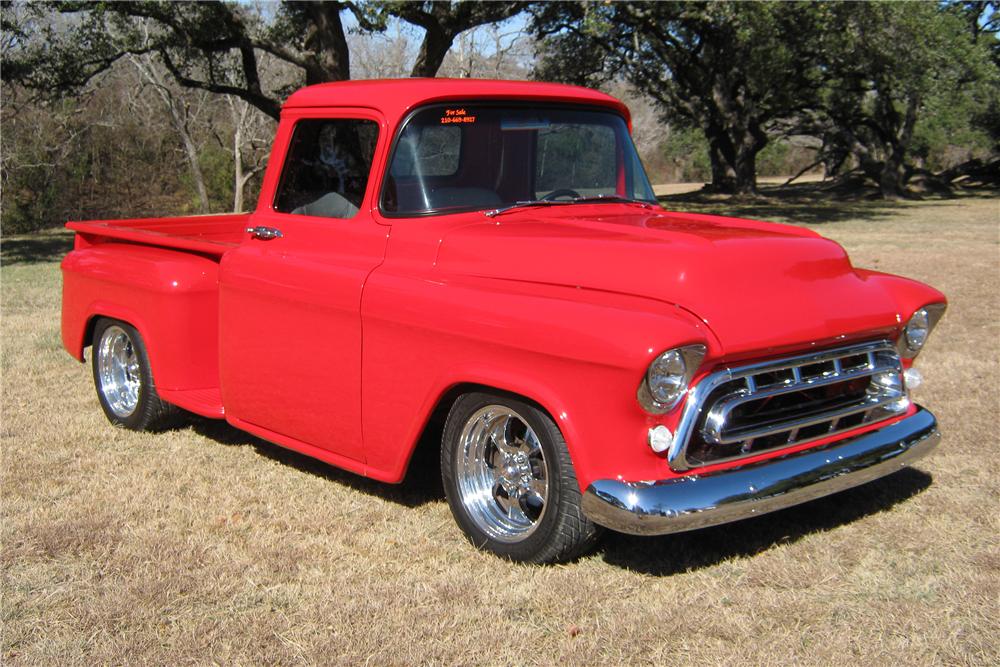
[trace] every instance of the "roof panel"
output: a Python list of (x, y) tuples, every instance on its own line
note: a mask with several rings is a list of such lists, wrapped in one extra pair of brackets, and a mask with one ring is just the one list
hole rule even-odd
[(417, 106), (434, 101), (485, 99), (522, 99), (596, 104), (616, 109), (628, 119), (630, 114), (624, 104), (610, 95), (583, 87), (541, 82), (473, 79), (421, 78), (358, 80), (335, 82), (310, 86), (293, 93), (284, 104), (285, 109), (309, 107), (358, 106), (378, 109), (389, 118), (398, 118)]

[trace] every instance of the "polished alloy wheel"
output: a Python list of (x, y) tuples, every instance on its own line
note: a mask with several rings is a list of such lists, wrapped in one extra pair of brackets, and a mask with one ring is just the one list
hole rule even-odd
[(141, 377), (139, 360), (133, 342), (127, 332), (117, 325), (112, 325), (105, 330), (99, 342), (97, 353), (97, 366), (99, 381), (99, 389), (111, 411), (120, 418), (127, 418), (134, 412), (139, 401), (139, 393), (141, 385)]
[(545, 512), (549, 491), (545, 458), (539, 439), (524, 418), (506, 406), (490, 405), (477, 411), (466, 421), (460, 436), (460, 450), (457, 463), (457, 480), (461, 501), (478, 528), (494, 539), (504, 542), (518, 542), (533, 533)]

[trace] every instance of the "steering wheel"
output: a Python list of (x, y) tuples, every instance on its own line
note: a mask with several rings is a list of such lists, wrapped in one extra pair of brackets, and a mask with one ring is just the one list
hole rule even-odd
[(577, 191), (567, 188), (560, 188), (562, 189), (557, 189), (540, 198), (542, 201), (553, 201), (561, 197), (569, 197), (570, 199), (574, 199), (580, 197), (580, 195)]

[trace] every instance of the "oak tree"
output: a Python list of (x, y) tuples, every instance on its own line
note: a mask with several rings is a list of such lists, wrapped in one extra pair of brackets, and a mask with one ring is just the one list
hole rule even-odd
[[(509, 18), (527, 8), (526, 2), (481, 3), (470, 0), (446, 2), (315, 2), (285, 0), (267, 17), (251, 5), (213, 0), (201, 2), (137, 1), (94, 3), (74, 0), (3, 5), (2, 16), (4, 36), (12, 42), (3, 49), (2, 79), (51, 95), (77, 91), (127, 55), (155, 54), (181, 86), (239, 98), (273, 118), (278, 118), (282, 100), (298, 86), (350, 79), (350, 55), (344, 16), (349, 16), (354, 30), (379, 31), (393, 17), (424, 29), (424, 37), (412, 71), (412, 76), (434, 76), (456, 37), (465, 30)], [(265, 58), (275, 59), (292, 75), (276, 81), (265, 80), (260, 62)]]
[(542, 41), (542, 57), (535, 72), (538, 78), (589, 84), (622, 76), (638, 89), (658, 102), (667, 123), (699, 128), (708, 140), (712, 169), (711, 188), (723, 192), (750, 194), (756, 191), (756, 157), (769, 141), (767, 127), (773, 120), (791, 115), (812, 103), (820, 81), (811, 39), (823, 8), (803, 3), (705, 3), (695, 2), (609, 3), (564, 2), (545, 5), (535, 11), (533, 29)]

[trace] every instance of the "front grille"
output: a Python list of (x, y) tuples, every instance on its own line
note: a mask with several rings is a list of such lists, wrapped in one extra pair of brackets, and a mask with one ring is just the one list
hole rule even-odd
[(903, 381), (901, 361), (893, 345), (886, 340), (857, 346), (718, 371), (704, 378), (695, 389), (678, 430), (682, 448), (670, 458), (672, 465), (681, 469), (733, 460), (834, 435), (902, 413), (909, 404)]

